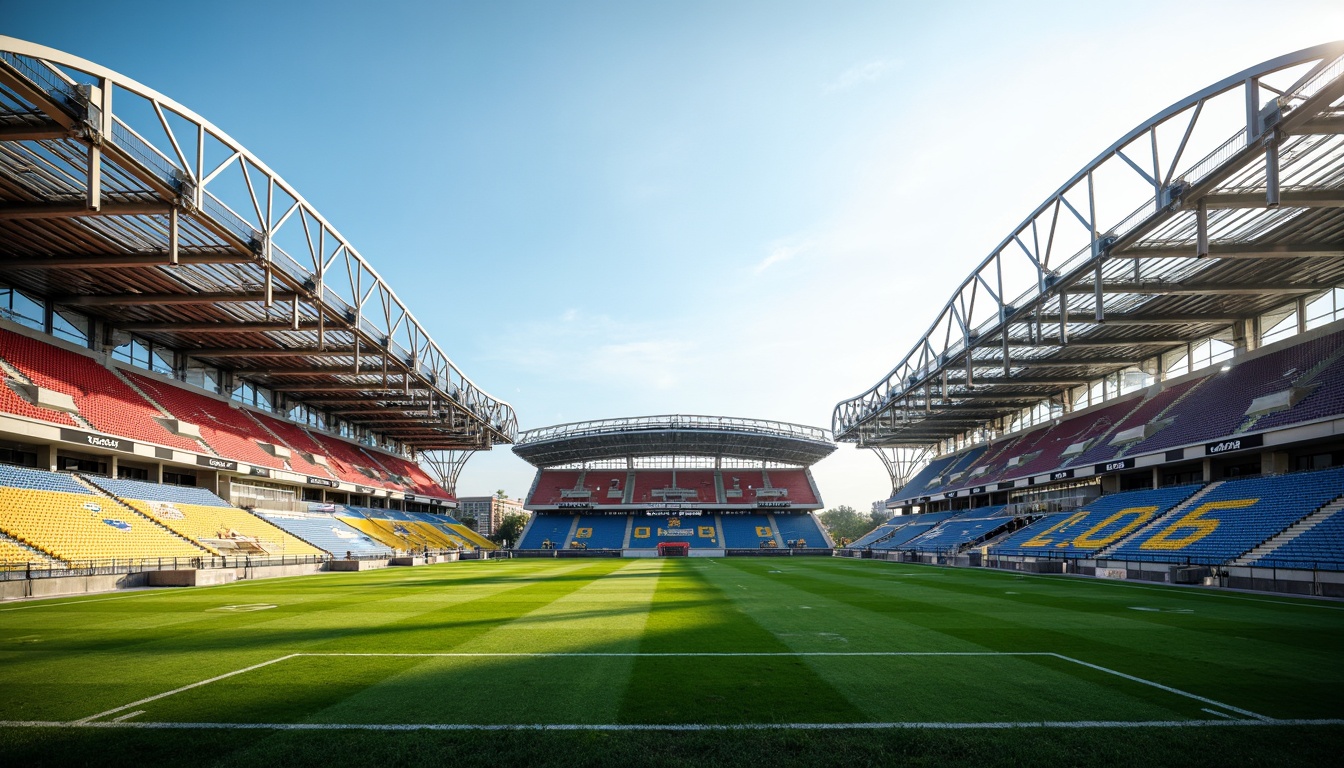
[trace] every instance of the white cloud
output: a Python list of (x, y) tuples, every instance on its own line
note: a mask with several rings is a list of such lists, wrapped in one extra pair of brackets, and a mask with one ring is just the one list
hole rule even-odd
[(846, 91), (867, 83), (875, 82), (900, 65), (897, 61), (886, 59), (876, 59), (853, 67), (840, 74), (837, 79), (826, 85), (824, 89), (827, 93)]
[(754, 274), (761, 274), (774, 265), (791, 259), (797, 255), (810, 249), (814, 245), (810, 240), (794, 245), (778, 243), (772, 247), (769, 254), (754, 266)]
[(522, 323), (506, 327), (502, 337), (492, 344), (492, 359), (507, 362), (511, 368), (530, 377), (543, 376), (616, 388), (634, 385), (670, 390), (683, 383), (681, 372), (690, 369), (695, 359), (696, 343), (665, 329), (665, 324), (654, 326), (569, 308), (552, 321)]

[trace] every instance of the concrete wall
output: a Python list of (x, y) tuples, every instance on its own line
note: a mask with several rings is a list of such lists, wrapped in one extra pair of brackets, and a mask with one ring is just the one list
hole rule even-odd
[(0, 582), (0, 599), (6, 600), (29, 597), (44, 597), (107, 592), (148, 586), (148, 573), (136, 573), (134, 574), (120, 574), (43, 578)]

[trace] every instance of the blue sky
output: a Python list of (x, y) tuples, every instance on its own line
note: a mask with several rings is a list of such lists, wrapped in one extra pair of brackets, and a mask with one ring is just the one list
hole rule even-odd
[[(909, 349), (958, 282), (1029, 211), (1113, 140), (1168, 104), (1243, 68), (1293, 50), (1344, 37), (1344, 6), (1337, 2), (913, 3), (886, 2), (468, 3), (187, 3), (0, 0), (0, 32), (89, 58), (170, 96), (228, 132), (289, 181), (371, 261), (460, 367), (487, 391), (514, 404), (524, 428), (585, 419), (667, 413), (749, 416), (828, 426), (833, 404), (870, 386)], [(844, 445), (814, 469), (825, 501), (864, 509), (889, 489), (877, 459)], [(533, 471), (503, 448), (471, 460), (458, 487), (463, 495), (526, 491)]]

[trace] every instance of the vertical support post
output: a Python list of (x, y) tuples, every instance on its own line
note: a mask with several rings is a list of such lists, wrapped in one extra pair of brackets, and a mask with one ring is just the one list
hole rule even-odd
[(1001, 324), (1002, 330), (1003, 373), (1005, 378), (1011, 376), (1010, 369), (1011, 371), (1009, 324), (1005, 322)]
[(1256, 139), (1259, 134), (1259, 110), (1260, 112), (1258, 78), (1250, 78), (1245, 81), (1246, 134), (1247, 145)]
[[(1097, 324), (1104, 322), (1104, 307), (1103, 276), (1101, 264), (1099, 259), (1095, 268), (1094, 283), (1094, 318)], [(1140, 259), (1135, 259), (1136, 264)]]
[(96, 211), (101, 210), (101, 200), (102, 196), (101, 183), (101, 166), (102, 162), (100, 145), (96, 139), (88, 148), (88, 161), (86, 169), (86, 207), (90, 210)]
[(1196, 258), (1208, 257), (1209, 253), (1208, 218), (1207, 201), (1203, 197), (1197, 202), (1196, 215)]
[(1059, 327), (1060, 333), (1060, 346), (1068, 344), (1068, 331), (1067, 327), (1068, 321), (1068, 313), (1067, 290), (1061, 290), (1059, 294), (1060, 318), (1060, 323)]
[(1264, 142), (1266, 157), (1266, 206), (1271, 209), (1277, 209), (1280, 204), (1279, 171), (1279, 141), (1277, 131), (1272, 131)]
[(263, 255), (265, 260), (264, 269), (264, 307), (268, 310), (274, 305), (273, 280), (273, 253), (272, 249), (273, 229), (273, 204), (274, 178), (268, 176), (266, 203), (265, 242)]
[(180, 229), (179, 216), (179, 207), (175, 205), (170, 209), (169, 218), (169, 263), (175, 266), (179, 264)]
[(1297, 333), (1302, 335), (1307, 329), (1307, 320), (1306, 316), (1307, 308), (1307, 300), (1305, 296), (1300, 296), (1296, 301)]

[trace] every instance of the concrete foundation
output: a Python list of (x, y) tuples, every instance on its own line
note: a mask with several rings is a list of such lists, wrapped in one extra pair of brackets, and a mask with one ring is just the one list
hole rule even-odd
[(163, 570), (148, 572), (148, 585), (156, 587), (178, 587), (207, 586), (231, 583), (237, 580), (238, 575), (234, 569), (215, 569), (211, 570), (191, 569), (182, 569), (178, 570)]
[(426, 564), (426, 558), (421, 556), (400, 556), (393, 557), (387, 562), (391, 566), (416, 566)]
[(121, 574), (29, 579), (0, 582), (0, 600), (9, 600), (36, 597), (46, 597), (106, 592), (144, 587), (148, 585), (148, 573), (135, 573), (133, 574)]
[(327, 570), (332, 571), (347, 572), (371, 570), (384, 568), (388, 566), (388, 560), (334, 560), (327, 563)]

